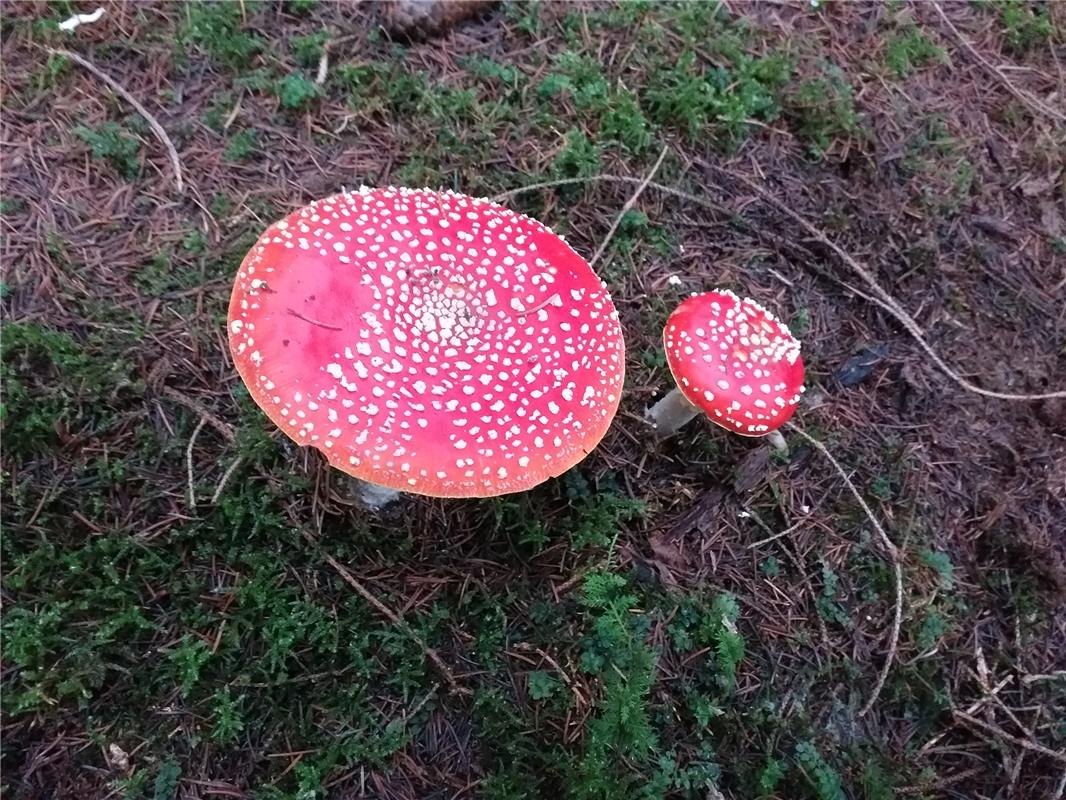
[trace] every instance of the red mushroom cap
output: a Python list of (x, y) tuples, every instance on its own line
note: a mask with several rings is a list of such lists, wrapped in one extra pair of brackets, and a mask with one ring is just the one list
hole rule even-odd
[(313, 203), (270, 227), (246, 256), (236, 277), (229, 310), (229, 341), (237, 369), (258, 405), (297, 444), (317, 446), (335, 468), (382, 486), (432, 496), (483, 497), (525, 490), (565, 471), (585, 457), (603, 437), (617, 409), (624, 376), (624, 345), (618, 316), (604, 284), (564, 240), (538, 222), (493, 203), (450, 192), (386, 188), (339, 194)]
[(687, 400), (705, 412), (713, 422), (736, 433), (749, 436), (760, 436), (777, 429), (792, 416), (803, 389), (804, 371), (799, 342), (773, 314), (754, 301), (724, 290), (692, 295), (678, 306), (668, 319), (664, 332), (664, 343), (668, 364), (680, 390)]

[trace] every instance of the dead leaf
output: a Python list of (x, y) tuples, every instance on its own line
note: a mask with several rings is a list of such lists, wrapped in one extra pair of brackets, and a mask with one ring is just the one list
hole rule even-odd
[(648, 538), (654, 561), (664, 563), (673, 567), (684, 567), (687, 563), (681, 548), (680, 540), (668, 538), (665, 534), (657, 533)]
[(713, 522), (721, 513), (723, 499), (726, 493), (721, 486), (714, 486), (706, 491), (693, 507), (679, 515), (668, 529), (668, 536), (683, 538), (692, 532), (703, 533), (707, 531)]
[(649, 539), (649, 543), (653, 556), (646, 562), (648, 566), (654, 569), (661, 583), (669, 587), (675, 587), (679, 585), (675, 572), (684, 572), (687, 564), (678, 539), (670, 539), (665, 533), (655, 533)]
[(111, 743), (108, 748), (108, 760), (113, 770), (124, 773), (129, 771), (130, 766), (128, 754), (117, 744)]

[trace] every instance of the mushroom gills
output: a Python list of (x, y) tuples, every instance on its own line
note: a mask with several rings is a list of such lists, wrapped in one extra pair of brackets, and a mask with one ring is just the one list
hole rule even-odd
[(655, 429), (656, 434), (663, 437), (670, 436), (697, 416), (700, 412), (698, 408), (687, 400), (679, 389), (675, 388), (645, 411), (645, 417)]

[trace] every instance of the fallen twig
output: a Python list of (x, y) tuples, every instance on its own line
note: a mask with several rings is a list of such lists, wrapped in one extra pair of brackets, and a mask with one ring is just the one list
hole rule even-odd
[(449, 668), (437, 652), (423, 641), (409, 624), (376, 597), (357, 580), (351, 572), (321, 547), (316, 537), (304, 528), (300, 528), (303, 537), (321, 552), (325, 560), (352, 589), (392, 623), (402, 630), (420, 647), (426, 656), (435, 666), (444, 678), (453, 694), (466, 695), (472, 694), (471, 690), (460, 685)]
[(919, 325), (888, 291), (882, 287), (870, 271), (860, 264), (854, 258), (811, 223), (791, 208), (745, 176), (700, 160), (700, 164), (739, 181), (765, 201), (773, 206), (804, 228), (811, 237), (830, 249), (867, 284), (882, 301), (881, 305), (898, 320), (929, 357), (948, 377), (969, 392), (990, 398), (1012, 401), (1031, 401), (1066, 397), (1066, 391), (1029, 394), (1006, 393), (983, 389), (968, 381), (952, 369), (933, 349), (926, 341)]
[[(999, 683), (983, 696), (972, 703), (967, 709), (966, 713), (972, 714), (979, 709), (989, 701), (990, 697), (995, 695), (1014, 680), (1014, 675), (1009, 675), (1002, 679)], [(933, 747), (949, 733), (947, 729), (937, 734), (930, 739), (917, 751), (916, 756), (920, 758), (925, 756)]]
[(615, 234), (624, 217), (633, 207), (660, 168), (669, 150), (665, 145), (658, 158), (649, 172), (620, 210), (603, 240), (589, 261), (590, 266), (595, 266)]
[(197, 437), (207, 421), (205, 418), (201, 417), (190, 437), (186, 450), (188, 489), (188, 500), (190, 511), (195, 512), (196, 505), (194, 475), (193, 448)]
[(995, 724), (984, 721), (965, 712), (956, 709), (952, 712), (954, 717), (964, 723), (979, 728), (1000, 739), (1014, 744), (1062, 763), (1066, 764), (1066, 752), (1056, 751), (1030, 739), (1014, 736)]
[(223, 474), (212, 496), (211, 501), (213, 505), (217, 503), (230, 478), (242, 461), (242, 457), (238, 455)]
[[(873, 288), (878, 297), (865, 297), (883, 308), (897, 319), (936, 365), (950, 378), (967, 391), (991, 398), (1012, 401), (1029, 401), (1059, 398), (1066, 398), (1066, 391), (1032, 394), (1016, 394), (997, 392), (978, 387), (956, 373), (928, 344), (920, 327), (889, 293), (882, 288), (868, 271), (846, 252), (794, 211), (744, 177), (704, 162), (700, 162), (744, 183), (761, 197), (803, 226), (813, 238), (828, 247)], [(491, 200), (498, 202), (524, 192), (580, 183), (596, 182), (642, 184), (643, 180), (635, 177), (603, 174), (589, 177), (560, 179), (532, 184), (497, 194)], [(735, 212), (717, 203), (681, 190), (648, 180), (646, 187), (677, 197), (737, 219)]]
[(895, 590), (894, 614), (885, 661), (870, 696), (860, 712), (860, 716), (865, 716), (872, 708), (880, 694), (886, 681), (896, 654), (902, 618), (903, 594), (902, 556), (845, 470), (823, 443), (808, 434), (793, 423), (787, 422), (786, 427), (797, 434), (818, 451), (834, 468), (875, 528), (882, 546), (888, 555), (893, 566)]
[(68, 58), (83, 67), (104, 82), (114, 91), (130, 103), (147, 122), (167, 150), (173, 168), (176, 188), (179, 194), (184, 192), (184, 184), (180, 160), (176, 149), (163, 127), (149, 111), (127, 90), (119, 83), (82, 56), (74, 52), (63, 49), (46, 48), (50, 53)]
[(210, 412), (201, 404), (173, 388), (165, 386), (159, 391), (166, 397), (196, 413), (211, 426), (230, 443), (234, 442), (236, 438), (235, 432), (231, 426)]
[(952, 34), (977, 62), (995, 77), (1007, 90), (1032, 111), (1048, 116), (1061, 122), (1066, 122), (1066, 115), (1047, 105), (1035, 97), (1014, 85), (1004, 73), (1002, 69), (993, 64), (980, 54), (958, 29), (943, 10), (938, 2), (933, 1), (931, 5)]

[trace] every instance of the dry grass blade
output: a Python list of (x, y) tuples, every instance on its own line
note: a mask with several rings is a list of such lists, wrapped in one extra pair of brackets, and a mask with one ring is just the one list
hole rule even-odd
[(212, 496), (211, 501), (212, 504), (217, 504), (228, 482), (232, 475), (240, 465), (242, 460), (241, 456), (237, 456), (223, 474)]
[(181, 163), (176, 149), (165, 130), (150, 112), (127, 90), (120, 84), (89, 61), (77, 53), (63, 49), (46, 48), (48, 52), (70, 59), (90, 72), (105, 83), (114, 91), (126, 100), (147, 122), (157, 137), (167, 150), (174, 172), (175, 185), (179, 194), (184, 192), (184, 183)]
[(206, 418), (201, 417), (191, 435), (186, 449), (187, 475), (188, 484), (187, 488), (188, 500), (190, 511), (194, 512), (196, 506), (193, 451), (196, 440), (200, 432), (207, 422)]

